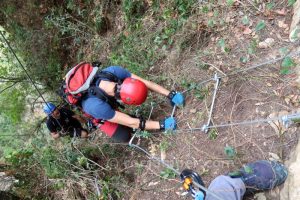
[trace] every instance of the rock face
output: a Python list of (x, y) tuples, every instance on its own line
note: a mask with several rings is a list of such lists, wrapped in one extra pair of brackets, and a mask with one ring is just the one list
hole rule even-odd
[(9, 191), (12, 187), (15, 180), (14, 177), (10, 176), (7, 176), (4, 172), (0, 172), (0, 191)]
[(293, 153), (292, 153), (290, 158), (285, 164), (288, 168), (289, 174), (287, 179), (285, 183), (283, 188), (280, 193), (280, 200), (287, 200), (300, 199), (300, 142), (299, 142), (296, 148)]
[(296, 0), (298, 1), (294, 4), (294, 13), (292, 21), (290, 28), (290, 33), (289, 37), (290, 41), (294, 42), (300, 39), (300, 0)]

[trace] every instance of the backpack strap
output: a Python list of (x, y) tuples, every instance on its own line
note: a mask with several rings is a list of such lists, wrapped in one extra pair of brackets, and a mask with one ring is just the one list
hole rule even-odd
[(110, 72), (104, 71), (99, 71), (96, 75), (94, 79), (98, 80), (101, 79), (99, 80), (107, 79), (112, 82), (117, 82), (115, 83), (121, 84), (123, 81), (123, 79), (119, 79), (117, 76)]
[[(95, 90), (101, 90), (99, 87), (98, 89), (99, 80), (104, 80), (106, 79), (112, 82), (113, 82), (117, 83), (114, 89), (115, 95), (116, 96), (112, 97), (109, 96), (102, 90), (102, 95), (106, 97), (107, 97), (108, 101), (105, 99), (103, 99), (111, 105), (113, 104), (117, 104), (112, 107), (117, 106), (115, 107), (120, 107), (124, 109), (124, 106), (120, 104), (117, 100), (120, 99), (120, 92), (121, 84), (123, 83), (124, 79), (120, 79), (114, 74), (110, 72), (104, 71), (98, 71), (96, 75), (93, 82), (93, 85), (97, 86), (97, 89)], [(100, 91), (99, 93), (101, 93)]]
[(104, 91), (98, 87), (94, 85), (95, 86), (91, 86), (88, 90), (88, 94), (93, 95), (107, 103), (114, 109), (118, 108), (119, 107), (123, 108), (124, 110), (124, 106), (119, 103), (116, 99), (117, 98), (109, 96), (105, 91)]

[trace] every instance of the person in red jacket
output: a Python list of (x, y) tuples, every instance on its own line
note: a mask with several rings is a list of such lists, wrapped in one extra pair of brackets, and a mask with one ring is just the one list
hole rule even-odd
[[(68, 93), (77, 94), (82, 91), (88, 91), (83, 94), (81, 93), (80, 100), (77, 104), (81, 107), (84, 112), (96, 119), (106, 123), (101, 126), (103, 132), (117, 141), (126, 142), (130, 140), (130, 134), (127, 134), (128, 130), (136, 129), (147, 130), (172, 130), (176, 129), (176, 119), (173, 117), (168, 117), (160, 121), (148, 120), (141, 117), (140, 118), (134, 117), (122, 112), (118, 108), (118, 102), (120, 101), (125, 104), (134, 105), (139, 105), (146, 101), (148, 90), (155, 92), (168, 98), (173, 106), (182, 106), (184, 103), (184, 97), (181, 92), (171, 91), (153, 82), (144, 79), (130, 72), (124, 68), (119, 66), (111, 66), (98, 71), (97, 65), (92, 67), (90, 63), (80, 63), (69, 71), (66, 76), (66, 86), (68, 90)], [(77, 97), (72, 98), (76, 100)]]

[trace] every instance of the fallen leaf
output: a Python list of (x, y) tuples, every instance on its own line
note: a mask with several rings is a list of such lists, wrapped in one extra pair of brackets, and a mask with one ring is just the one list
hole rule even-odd
[(151, 182), (147, 185), (150, 186), (154, 186), (158, 184), (159, 182), (160, 181), (156, 182)]
[(297, 95), (289, 95), (288, 98), (289, 98), (291, 103), (294, 105), (298, 104), (299, 102), (299, 96)]
[(228, 23), (232, 20), (231, 19), (229, 16), (225, 18), (225, 22)]
[(124, 30), (124, 34), (123, 32), (124, 36), (128, 37), (129, 36), (129, 32), (125, 31)]
[(262, 102), (254, 104), (257, 106), (265, 104)]
[(284, 99), (287, 105), (291, 104), (290, 103), (290, 98), (287, 97)]
[(152, 143), (150, 146), (150, 148), (149, 152), (150, 152), (152, 156), (156, 156), (155, 155), (157, 151), (157, 145)]
[(161, 150), (161, 160), (165, 160), (166, 158), (166, 151), (165, 150)]
[(267, 83), (267, 86), (271, 87), (273, 85), (271, 83)]
[[(285, 126), (283, 126), (282, 122), (279, 120), (275, 121), (271, 121), (267, 123), (273, 128), (276, 133), (276, 134), (280, 135), (287, 130)], [(271, 118), (275, 118), (275, 117), (287, 115), (289, 113), (286, 111), (282, 111), (278, 112), (274, 112), (272, 113), (267, 117)]]
[(275, 90), (273, 90), (273, 91), (276, 96), (280, 96), (279, 92), (278, 92)]
[(278, 25), (279, 27), (284, 29), (288, 28), (288, 24), (285, 24), (284, 21), (278, 20)]
[(275, 10), (274, 12), (279, 15), (285, 16), (287, 13), (285, 8), (280, 9), (282, 10)]
[(227, 83), (229, 79), (227, 76), (223, 78), (222, 77), (222, 81), (225, 83)]
[(272, 38), (267, 38), (265, 41), (261, 42), (259, 42), (258, 47), (261, 48), (266, 48), (270, 47), (274, 44), (275, 40)]
[(248, 35), (252, 33), (252, 30), (248, 27), (246, 27), (243, 32), (243, 34)]

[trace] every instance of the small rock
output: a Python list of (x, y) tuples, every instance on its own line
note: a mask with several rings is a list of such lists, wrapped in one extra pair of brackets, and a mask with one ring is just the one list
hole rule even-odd
[(189, 192), (187, 192), (179, 193), (179, 194), (176, 192), (178, 195), (183, 196), (185, 196), (189, 194)]
[(280, 161), (281, 160), (279, 156), (277, 154), (270, 152), (269, 151), (269, 156), (272, 156), (268, 159), (275, 161)]
[(158, 184), (160, 182), (151, 182), (147, 185), (150, 186), (154, 186)]
[(165, 160), (166, 158), (166, 154), (165, 150), (161, 150), (161, 160)]
[(293, 8), (294, 8), (293, 16), (289, 31), (289, 38), (291, 42), (293, 42), (297, 41), (300, 37), (300, 2), (299, 0), (294, 4)]
[(254, 198), (257, 200), (267, 200), (267, 199), (264, 193), (258, 193), (254, 195)]
[(197, 110), (196, 109), (192, 109), (191, 108), (190, 113), (194, 113), (193, 114), (197, 112)]
[(231, 18), (229, 16), (225, 18), (225, 22), (228, 23), (230, 22)]
[(285, 100), (284, 98), (286, 104), (289, 105), (291, 100), (290, 98), (286, 97), (285, 96)]
[(261, 48), (266, 48), (270, 47), (274, 44), (275, 40), (272, 38), (267, 38), (265, 41), (261, 42), (259, 42), (258, 47)]

